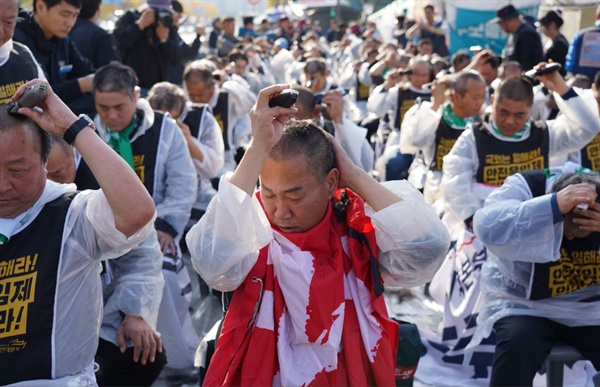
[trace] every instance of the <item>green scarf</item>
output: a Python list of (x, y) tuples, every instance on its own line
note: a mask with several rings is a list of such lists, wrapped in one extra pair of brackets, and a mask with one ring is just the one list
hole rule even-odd
[(135, 115), (133, 119), (127, 128), (121, 131), (115, 132), (108, 130), (107, 131), (110, 135), (109, 141), (109, 145), (131, 166), (131, 168), (135, 170), (134, 164), (133, 153), (131, 144), (130, 139), (130, 135), (136, 125), (137, 121), (137, 117)]
[(531, 126), (530, 121), (527, 121), (523, 128), (516, 133), (512, 135), (506, 135), (501, 132), (497, 127), (495, 124), (495, 122), (491, 121), (491, 126), (494, 132), (498, 135), (505, 138), (521, 139), (525, 133), (529, 130)]
[(442, 117), (446, 123), (448, 125), (453, 128), (460, 129), (465, 129), (467, 125), (471, 123), (476, 121), (478, 117), (474, 116), (464, 118), (464, 119), (458, 116), (452, 111), (450, 103), (445, 103), (442, 107)]

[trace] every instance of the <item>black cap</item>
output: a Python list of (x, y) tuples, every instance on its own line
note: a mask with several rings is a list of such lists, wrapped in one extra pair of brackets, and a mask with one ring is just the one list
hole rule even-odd
[(512, 4), (503, 7), (498, 10), (497, 9), (496, 15), (497, 17), (489, 21), (488, 23), (496, 23), (502, 21), (509, 20), (507, 19), (519, 18), (519, 13), (516, 9)]
[(535, 19), (533, 16), (524, 14), (522, 16), (525, 23), (529, 24), (535, 28), (536, 24)]
[(555, 23), (557, 27), (561, 27), (563, 25), (564, 21), (562, 17), (561, 13), (557, 12), (553, 10), (551, 10), (546, 13), (546, 15), (539, 20), (540, 25), (544, 26), (548, 26), (551, 22)]

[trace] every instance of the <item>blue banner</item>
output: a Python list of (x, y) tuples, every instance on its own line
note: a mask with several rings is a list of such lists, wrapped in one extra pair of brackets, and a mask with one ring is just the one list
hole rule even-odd
[[(500, 27), (498, 23), (492, 23), (488, 24), (487, 22), (496, 17), (496, 10), (490, 10), (483, 11), (470, 9), (456, 8), (456, 14), (455, 25), (450, 25), (450, 50), (452, 54), (462, 49), (468, 50), (469, 47), (478, 45), (484, 48), (488, 48), (496, 54), (500, 55), (507, 39), (507, 35)], [(531, 15), (537, 15), (538, 11), (538, 6), (518, 9), (520, 13)]]

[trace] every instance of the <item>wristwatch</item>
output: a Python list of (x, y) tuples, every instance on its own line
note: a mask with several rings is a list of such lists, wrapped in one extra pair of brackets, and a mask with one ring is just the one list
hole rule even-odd
[(63, 135), (63, 140), (69, 144), (69, 145), (73, 145), (77, 135), (85, 128), (89, 126), (91, 128), (95, 131), (95, 126), (93, 121), (85, 114), (81, 114), (77, 120), (67, 129)]

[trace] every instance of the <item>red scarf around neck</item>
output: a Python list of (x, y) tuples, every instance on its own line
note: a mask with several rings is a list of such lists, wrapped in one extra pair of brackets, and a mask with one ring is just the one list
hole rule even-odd
[[(397, 348), (398, 324), (389, 318), (383, 297), (383, 283), (379, 274), (378, 253), (374, 230), (370, 218), (364, 214), (364, 200), (346, 188), (349, 199), (345, 222), (338, 221), (330, 203), (324, 219), (308, 232), (291, 234), (275, 232), (272, 242), (261, 250), (257, 261), (244, 281), (236, 290), (226, 315), (220, 336), (203, 384), (207, 386), (227, 385), (233, 386), (310, 385), (316, 386), (395, 385), (394, 370)], [(340, 200), (340, 190), (333, 200)]]

